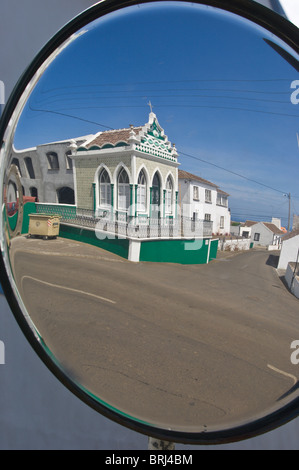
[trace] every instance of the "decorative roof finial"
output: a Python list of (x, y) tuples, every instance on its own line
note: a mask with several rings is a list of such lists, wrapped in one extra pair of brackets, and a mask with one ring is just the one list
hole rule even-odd
[(153, 112), (152, 109), (152, 105), (150, 101), (149, 100), (148, 104), (150, 108), (151, 114)]
[(71, 138), (70, 143), (68, 147), (72, 152), (75, 152), (76, 151), (78, 147), (76, 142), (73, 138), (72, 140)]
[(130, 126), (130, 133), (128, 141), (129, 144), (139, 143), (138, 139), (137, 138), (136, 134), (134, 130), (134, 127), (131, 123)]

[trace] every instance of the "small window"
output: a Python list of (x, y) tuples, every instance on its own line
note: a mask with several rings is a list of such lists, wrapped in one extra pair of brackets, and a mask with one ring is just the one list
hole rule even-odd
[(197, 186), (193, 186), (193, 200), (198, 201), (199, 201), (199, 187)]
[(206, 188), (205, 193), (205, 202), (210, 203), (212, 202), (212, 199), (211, 190), (207, 190)]
[(173, 188), (172, 181), (170, 177), (168, 177), (166, 184), (165, 203), (165, 209), (166, 213), (171, 214), (172, 212), (172, 206), (173, 192)]
[(53, 152), (51, 152), (47, 154), (48, 164), (48, 169), (51, 170), (59, 170), (59, 162), (57, 153)]
[(35, 174), (32, 162), (32, 159), (29, 157), (25, 157), (25, 159), (24, 159), (27, 172), (29, 178), (31, 179), (35, 179)]
[(71, 157), (71, 151), (67, 151), (65, 155), (66, 163), (66, 169), (68, 170), (72, 170), (73, 168), (73, 161)]
[(217, 205), (220, 205), (226, 207), (228, 206), (228, 200), (227, 196), (224, 195), (220, 193), (217, 193)]
[(224, 229), (224, 216), (220, 216), (220, 229)]
[(38, 191), (36, 187), (30, 187), (30, 195), (31, 197), (35, 197), (36, 198), (36, 202), (38, 202)]
[(211, 221), (211, 214), (207, 214), (206, 212), (204, 219), (206, 221)]
[(57, 190), (57, 195), (58, 203), (61, 204), (69, 204), (74, 205), (75, 202), (74, 191), (72, 188), (67, 187), (63, 187)]
[(118, 209), (121, 210), (127, 211), (129, 209), (130, 203), (130, 191), (129, 178), (127, 173), (125, 169), (123, 167), (119, 174), (118, 179)]
[(103, 169), (100, 174), (99, 180), (100, 192), (99, 197), (100, 195), (100, 206), (104, 206), (106, 207), (111, 205), (111, 184), (110, 179), (108, 173), (106, 169)]
[(145, 175), (143, 170), (141, 170), (139, 174), (138, 180), (137, 195), (137, 210), (141, 212), (145, 212), (147, 203), (146, 205), (147, 200), (146, 199), (147, 191), (146, 180)]
[(255, 233), (254, 236), (254, 241), (259, 241), (260, 239), (260, 233)]

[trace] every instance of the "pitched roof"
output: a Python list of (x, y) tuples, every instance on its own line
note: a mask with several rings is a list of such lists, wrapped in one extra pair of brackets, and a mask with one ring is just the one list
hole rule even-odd
[(132, 128), (137, 135), (141, 131), (142, 127), (132, 127), (126, 128), (101, 132), (98, 134), (91, 140), (85, 144), (86, 148), (88, 149), (94, 146), (102, 147), (105, 144), (110, 144), (115, 145), (119, 142), (123, 142), (128, 143), (128, 139), (129, 139)]
[(244, 224), (245, 227), (252, 227), (250, 226), (254, 225), (258, 223), (257, 221), (246, 220)]
[(260, 221), (255, 221), (247, 220), (244, 224), (243, 226), (247, 227), (251, 227), (256, 224), (261, 223), (274, 233), (274, 234), (283, 235), (285, 232), (280, 229), (273, 223), (266, 222)]
[(218, 188), (219, 187), (215, 184), (196, 175), (195, 175), (183, 170), (178, 170), (178, 178), (181, 179), (193, 180), (198, 181), (202, 183), (207, 184), (216, 188)]
[(287, 240), (299, 235), (299, 229), (295, 229), (297, 230), (294, 230), (288, 233), (283, 236), (283, 241)]
[(284, 232), (280, 229), (274, 224), (272, 223), (262, 222), (267, 228), (271, 230), (274, 234), (282, 235), (286, 232)]
[(218, 187), (217, 188), (217, 192), (225, 196), (229, 196), (229, 193), (226, 192), (222, 190)]

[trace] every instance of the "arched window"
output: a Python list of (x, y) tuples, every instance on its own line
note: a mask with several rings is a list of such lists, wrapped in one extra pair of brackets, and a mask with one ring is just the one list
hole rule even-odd
[(119, 174), (118, 179), (118, 209), (121, 210), (127, 211), (129, 209), (130, 203), (130, 191), (129, 178), (127, 173), (125, 169), (123, 168), (122, 168)]
[(147, 201), (147, 190), (146, 179), (145, 174), (143, 170), (141, 170), (138, 177), (137, 196), (137, 211), (144, 212), (146, 211)]
[(35, 174), (33, 166), (32, 159), (29, 157), (25, 157), (25, 159), (24, 160), (27, 172), (27, 176), (31, 179), (35, 179)]
[(47, 152), (48, 165), (48, 169), (51, 170), (59, 170), (59, 161), (58, 156), (56, 152), (49, 152), (48, 154)]
[(99, 198), (100, 206), (102, 207), (106, 207), (111, 205), (111, 184), (109, 175), (106, 169), (103, 169), (100, 174), (99, 177), (99, 190), (100, 188), (99, 194)]
[(63, 187), (57, 190), (57, 195), (58, 203), (61, 204), (69, 204), (74, 205), (75, 203), (74, 189), (67, 187)]
[(70, 150), (65, 153), (65, 157), (66, 169), (68, 170), (72, 170), (73, 168), (73, 161), (71, 157), (72, 153), (72, 151)]
[(29, 188), (30, 194), (31, 197), (35, 197), (36, 198), (36, 202), (38, 202), (38, 191), (36, 187), (31, 187)]
[(173, 186), (171, 178), (170, 179), (170, 175), (167, 179), (166, 184), (165, 203), (165, 211), (167, 214), (171, 214), (172, 213), (172, 209), (173, 191)]

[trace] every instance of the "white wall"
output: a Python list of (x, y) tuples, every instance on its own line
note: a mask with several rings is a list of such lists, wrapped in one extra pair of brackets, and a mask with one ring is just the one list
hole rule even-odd
[[(95, 412), (75, 397), (57, 381), (31, 349), (16, 323), (4, 297), (0, 295), (0, 340), (5, 344), (5, 364), (0, 364), (0, 449), (147, 449), (147, 438), (108, 420)], [(1, 26), (0, 31), (0, 80), (4, 80), (7, 95), (11, 91), (19, 76), (37, 52), (59, 28), (76, 14), (94, 2), (87, 0), (1, 0), (0, 9)], [(299, 423), (298, 419), (278, 429), (262, 436), (234, 444), (218, 446), (190, 446), (176, 445), (177, 449), (269, 449), (299, 449)]]
[[(180, 191), (179, 196), (179, 202), (183, 210), (183, 214), (185, 217), (192, 218), (195, 212), (198, 220), (205, 220), (205, 214), (210, 214), (211, 218), (210, 220), (213, 222), (212, 232), (216, 234), (223, 234), (230, 233), (230, 227), (231, 217), (227, 207), (217, 205), (217, 191), (215, 187), (200, 182), (195, 180), (186, 180), (182, 178), (179, 178), (179, 187)], [(211, 203), (205, 202), (205, 191), (206, 189), (211, 191)], [(194, 186), (198, 187), (198, 200), (193, 200), (193, 190)], [(220, 229), (220, 217), (224, 215), (224, 227)]]
[[(285, 279), (288, 286), (292, 293), (298, 298), (299, 298), (299, 280), (298, 275), (296, 275), (293, 279), (295, 266), (294, 267), (293, 263), (288, 263), (285, 275)], [(296, 274), (299, 274), (298, 273), (298, 269), (297, 267)]]
[(279, 260), (277, 268), (280, 269), (287, 269), (288, 263), (290, 262), (294, 262), (296, 261), (299, 248), (299, 235), (296, 236), (287, 240), (283, 241)]

